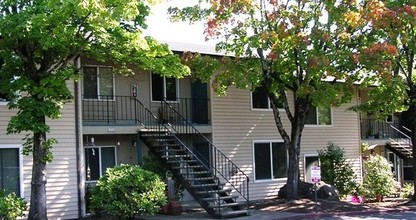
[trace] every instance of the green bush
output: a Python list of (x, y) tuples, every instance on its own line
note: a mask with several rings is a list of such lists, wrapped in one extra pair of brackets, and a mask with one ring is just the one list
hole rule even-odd
[(174, 196), (176, 200), (180, 200), (182, 197), (185, 189), (184, 187), (172, 174), (162, 163), (159, 158), (158, 158), (151, 153), (148, 153), (150, 154), (144, 156), (143, 160), (144, 162), (142, 168), (146, 170), (150, 171), (158, 175), (162, 180), (166, 180), (169, 175), (174, 181)]
[(28, 210), (27, 209), (27, 204), (25, 200), (17, 196), (14, 192), (7, 195), (6, 196), (4, 191), (0, 191), (0, 219), (5, 220), (9, 220), (16, 219), (16, 218), (24, 216), (24, 211)]
[(347, 164), (344, 150), (338, 146), (330, 142), (326, 148), (318, 151), (319, 157), (321, 164), (321, 178), (324, 182), (332, 185), (338, 189), (340, 196), (344, 197), (347, 195), (354, 193), (357, 187), (357, 184), (354, 180), (354, 172), (349, 163)]
[(395, 191), (395, 183), (393, 175), (389, 161), (385, 158), (379, 155), (371, 155), (366, 162), (365, 178), (363, 185), (368, 191), (370, 197), (378, 197), (380, 202), (383, 196), (389, 195)]
[(412, 183), (405, 183), (403, 187), (401, 188), (400, 193), (400, 197), (403, 198), (411, 198), (413, 196), (414, 192), (414, 187)]
[(143, 169), (137, 165), (120, 165), (107, 170), (106, 174), (100, 178), (92, 192), (91, 203), (93, 210), (104, 210), (108, 213), (123, 219), (132, 219), (136, 216), (145, 215), (154, 215), (159, 210), (160, 206), (166, 204), (167, 200), (165, 194), (165, 190), (166, 184), (154, 173)]
[(149, 152), (148, 154), (143, 157), (143, 164), (142, 168), (146, 170), (150, 171), (158, 175), (161, 179), (165, 179), (167, 171), (168, 171), (166, 167), (160, 162), (160, 159), (155, 156), (151, 153)]

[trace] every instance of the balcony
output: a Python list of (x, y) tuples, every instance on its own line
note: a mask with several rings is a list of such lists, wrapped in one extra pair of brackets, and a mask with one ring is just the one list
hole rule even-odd
[(406, 131), (403, 127), (401, 121), (386, 122), (386, 121), (374, 119), (361, 119), (361, 139), (369, 140), (374, 139), (383, 139), (381, 140), (396, 139), (403, 138), (403, 133), (406, 133)]
[[(135, 97), (131, 96), (99, 96), (97, 99), (91, 99), (83, 98), (82, 103), (82, 117), (84, 126), (106, 125), (110, 125), (114, 126), (119, 125), (131, 126), (140, 125), (143, 120), (150, 116), (141, 108), (139, 100)], [(196, 125), (210, 125), (209, 108), (209, 99), (178, 98), (176, 102), (169, 102), (168, 104), (172, 106), (175, 111), (169, 108), (162, 108), (162, 102), (151, 102), (147, 108), (162, 121), (168, 123), (179, 123), (177, 113), (181, 114), (186, 120)]]

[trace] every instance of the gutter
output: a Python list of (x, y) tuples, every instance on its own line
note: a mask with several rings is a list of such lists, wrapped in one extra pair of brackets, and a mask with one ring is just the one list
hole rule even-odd
[[(75, 79), (74, 81), (74, 85), (75, 113), (75, 123), (76, 145), (76, 167), (77, 173), (78, 207), (78, 216), (81, 220), (83, 218), (85, 214), (84, 205), (85, 201), (84, 196), (85, 194), (85, 190), (82, 179), (83, 174), (82, 169), (83, 166), (81, 152), (83, 152), (83, 146), (82, 146), (80, 138), (82, 134), (80, 124), (81, 126), (80, 119), (80, 105), (79, 107), (80, 101), (79, 84)], [(77, 70), (80, 70), (81, 65), (81, 61), (79, 57), (75, 59), (75, 63)]]

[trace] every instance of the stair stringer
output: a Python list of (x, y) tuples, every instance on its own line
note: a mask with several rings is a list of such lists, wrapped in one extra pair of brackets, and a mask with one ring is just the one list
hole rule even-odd
[[(175, 177), (176, 180), (179, 181), (190, 194), (201, 206), (209, 215), (215, 218), (222, 218), (226, 217), (223, 214), (225, 208), (221, 208), (220, 204), (234, 204), (237, 199), (228, 198), (227, 197), (233, 196), (223, 190), (222, 185), (219, 180), (209, 168), (205, 166), (193, 152), (181, 142), (177, 136), (173, 134), (169, 134), (168, 132), (160, 132), (158, 136), (153, 135), (152, 138), (146, 138), (146, 136), (141, 135), (142, 140), (148, 147), (151, 153), (153, 153)], [(226, 207), (226, 208), (238, 211), (234, 216), (232, 211), (227, 212), (228, 217), (245, 215), (249, 215), (248, 207), (243, 209), (241, 204), (239, 204)], [(212, 177), (211, 181), (207, 180), (203, 181), (190, 181), (188, 177), (194, 177), (200, 174), (189, 175), (190, 172), (206, 172), (205, 175)], [(169, 147), (173, 146), (182, 149), (188, 155), (171, 153), (170, 158), (169, 157), (169, 153), (165, 154), (158, 152), (161, 148), (169, 151)], [(210, 203), (203, 199), (209, 199), (217, 202), (217, 206)], [(186, 162), (180, 158), (187, 158), (189, 156), (191, 162)], [(211, 193), (202, 194), (207, 196), (203, 198), (200, 193), (199, 192), (203, 191)], [(189, 168), (192, 166), (196, 166), (198, 165), (201, 167), (197, 169)], [(200, 186), (203, 185), (213, 184), (210, 186)], [(221, 197), (227, 198), (226, 199), (220, 200)], [(174, 166), (179, 167), (184, 167), (178, 169)], [(150, 132), (154, 134), (158, 132)]]

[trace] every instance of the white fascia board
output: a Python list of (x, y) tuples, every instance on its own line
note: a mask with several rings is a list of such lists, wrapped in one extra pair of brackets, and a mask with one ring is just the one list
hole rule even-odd
[(225, 56), (233, 56), (224, 52), (220, 52), (216, 51), (215, 47), (216, 46), (208, 43), (206, 45), (198, 44), (187, 43), (177, 42), (164, 41), (160, 41), (158, 42), (167, 44), (172, 51), (185, 52), (190, 51), (188, 52), (199, 53), (208, 55)]

